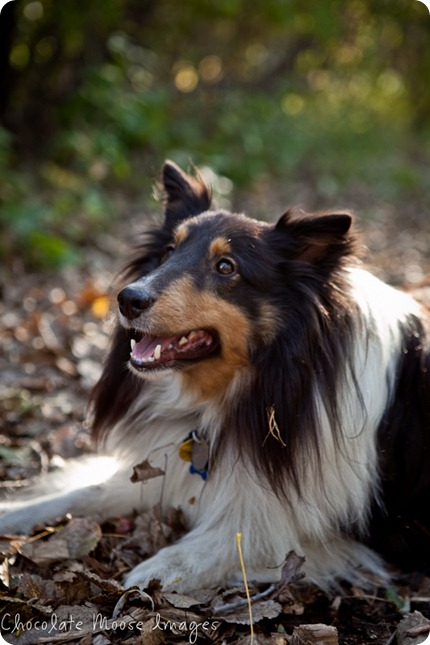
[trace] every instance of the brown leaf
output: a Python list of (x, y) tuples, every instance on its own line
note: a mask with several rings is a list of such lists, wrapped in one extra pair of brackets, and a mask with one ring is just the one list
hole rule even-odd
[(426, 618), (418, 611), (415, 611), (406, 615), (400, 622), (396, 631), (396, 643), (399, 645), (418, 645), (418, 643), (424, 643), (426, 638), (430, 633), (430, 621)]
[(335, 627), (322, 624), (312, 624), (310, 625), (303, 625), (294, 628), (291, 640), (291, 645), (339, 645), (337, 629)]
[(17, 591), (26, 599), (30, 601), (37, 599), (40, 603), (55, 606), (62, 604), (72, 605), (81, 603), (86, 601), (88, 597), (92, 595), (91, 585), (84, 579), (79, 579), (78, 575), (70, 572), (69, 579), (58, 580), (44, 580), (37, 576), (24, 573), (20, 578)]
[[(37, 576), (30, 575), (29, 573), (23, 573), (19, 580), (17, 592), (26, 600), (37, 599), (43, 599), (50, 596), (53, 597), (53, 591), (55, 588), (55, 583), (48, 581), (44, 581)], [(45, 594), (46, 584), (48, 582), (50, 588), (48, 593)]]
[(276, 585), (276, 589), (273, 597), (283, 603), (291, 604), (294, 603), (294, 599), (291, 594), (290, 585), (302, 577), (300, 571), (306, 559), (297, 555), (294, 551), (290, 551), (286, 556), (285, 560), (282, 566), (280, 581)]
[(97, 587), (102, 591), (107, 594), (111, 594), (123, 593), (123, 588), (120, 583), (113, 579), (104, 579), (92, 572), (85, 570), (74, 573), (77, 579), (82, 579), (89, 582)]
[(174, 592), (163, 592), (164, 599), (168, 601), (173, 607), (180, 609), (188, 609), (193, 606), (200, 605), (199, 601), (194, 598), (187, 595), (181, 594)]
[(44, 565), (63, 560), (80, 558), (90, 553), (97, 545), (102, 535), (101, 529), (97, 522), (89, 518), (73, 518), (65, 527), (56, 532), (47, 539), (28, 543), (21, 548), (21, 553), (37, 564)]
[(305, 561), (305, 558), (297, 555), (294, 551), (290, 551), (287, 555), (281, 570), (281, 580), (282, 586), (288, 585), (295, 581), (302, 576), (301, 569)]
[(148, 480), (157, 477), (162, 476), (166, 473), (162, 469), (155, 467), (151, 466), (148, 460), (144, 460), (141, 464), (133, 467), (133, 473), (129, 480), (133, 483), (140, 482), (144, 482)]
[[(253, 623), (257, 623), (264, 619), (272, 619), (278, 616), (282, 610), (282, 606), (278, 603), (272, 600), (262, 600), (264, 601), (259, 601), (252, 604), (252, 613)], [(224, 614), (217, 614), (218, 617), (229, 623), (249, 625), (250, 623), (250, 618), (248, 606), (244, 605), (235, 610), (235, 611)]]

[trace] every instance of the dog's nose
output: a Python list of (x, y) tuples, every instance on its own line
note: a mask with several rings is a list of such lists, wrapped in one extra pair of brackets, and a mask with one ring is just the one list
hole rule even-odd
[(154, 299), (144, 290), (133, 287), (126, 287), (118, 294), (117, 298), (120, 311), (125, 317), (131, 320), (136, 318), (152, 305)]

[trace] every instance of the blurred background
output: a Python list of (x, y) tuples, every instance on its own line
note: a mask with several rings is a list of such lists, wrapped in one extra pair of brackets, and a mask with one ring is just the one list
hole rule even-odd
[[(218, 204), (245, 210), (258, 217), (273, 219), (289, 206), (299, 203), (304, 209), (349, 207), (358, 210), (363, 226), (370, 225), (369, 242), (377, 252), (392, 247), (392, 237), (403, 233), (403, 246), (412, 245), (409, 228), (421, 258), (429, 249), (428, 221), (430, 202), (430, 17), (425, 5), (415, 0), (256, 0), (93, 0), (84, 4), (69, 0), (13, 0), (1, 12), (0, 177), (0, 254), (4, 267), (19, 263), (28, 269), (55, 269), (85, 262), (86, 253), (106, 241), (102, 234), (113, 231), (125, 240), (127, 219), (156, 211), (151, 189), (166, 156), (186, 167), (197, 164), (214, 186)], [(424, 277), (416, 259), (392, 270), (394, 280), (414, 283)]]

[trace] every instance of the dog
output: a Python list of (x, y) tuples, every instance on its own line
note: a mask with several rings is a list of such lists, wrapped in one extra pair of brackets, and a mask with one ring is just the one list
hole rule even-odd
[[(124, 583), (145, 588), (153, 578), (182, 591), (228, 583), (242, 578), (235, 537), (240, 531), (248, 578), (260, 583), (278, 580), (286, 553), (291, 550), (305, 557), (304, 575), (325, 590), (342, 580), (361, 585), (373, 576), (384, 576), (392, 565), (405, 570), (430, 571), (430, 378), (429, 312), (410, 296), (383, 283), (360, 266), (352, 215), (347, 212), (300, 213), (289, 209), (274, 225), (212, 207), (210, 189), (197, 172), (189, 176), (169, 160), (163, 165), (164, 223), (147, 231), (137, 253), (124, 270), (118, 296), (117, 323), (104, 369), (92, 397), (98, 454), (70, 462), (62, 472), (49, 474), (28, 493), (1, 504), (0, 532), (28, 531), (32, 526), (66, 514), (89, 515), (101, 519), (151, 508), (161, 500), (162, 508), (181, 507), (189, 527), (185, 536), (131, 570)], [(163, 474), (137, 485), (129, 483), (132, 467), (141, 462)]]

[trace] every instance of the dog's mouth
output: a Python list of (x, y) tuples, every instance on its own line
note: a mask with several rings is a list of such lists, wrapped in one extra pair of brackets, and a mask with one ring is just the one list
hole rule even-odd
[(138, 331), (132, 331), (130, 362), (133, 367), (138, 370), (150, 370), (158, 368), (172, 368), (208, 358), (219, 350), (219, 339), (216, 332), (204, 329), (198, 329), (174, 336), (166, 337), (159, 337), (151, 335), (146, 335)]

